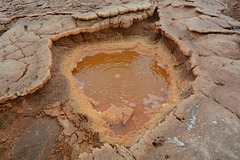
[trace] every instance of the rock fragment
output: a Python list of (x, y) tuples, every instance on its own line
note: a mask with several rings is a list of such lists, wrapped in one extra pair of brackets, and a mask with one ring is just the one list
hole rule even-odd
[(212, 17), (204, 15), (202, 15), (198, 17), (201, 18), (203, 20), (207, 20), (211, 21), (216, 24), (225, 29), (231, 29), (232, 27), (232, 26), (228, 24), (225, 20), (220, 19), (216, 17)]
[(87, 154), (86, 152), (79, 155), (79, 158), (82, 160), (93, 159), (93, 158), (97, 160), (115, 159), (118, 160), (124, 160), (124, 158), (118, 154), (117, 154), (115, 149), (114, 149), (108, 144), (104, 144), (100, 149), (96, 148), (92, 150), (94, 151), (90, 154)]
[(187, 26), (189, 31), (194, 31), (200, 33), (235, 33), (235, 31), (223, 29), (223, 28), (216, 24), (211, 21), (205, 20), (203, 20), (198, 17), (193, 17), (195, 18), (189, 18), (186, 23)]
[(116, 124), (123, 123), (123, 124), (127, 123), (128, 120), (132, 117), (133, 113), (133, 109), (128, 107), (124, 108), (122, 108), (110, 107), (109, 109), (101, 113), (101, 115), (109, 124), (111, 126), (118, 125)]
[(196, 8), (196, 11), (203, 14), (210, 16), (217, 17), (219, 16), (218, 12), (216, 12), (207, 8), (198, 8), (200, 7)]
[(212, 34), (208, 34), (210, 35), (205, 35), (200, 38), (196, 41), (196, 43), (200, 48), (201, 46), (202, 51), (205, 52), (211, 53), (211, 55), (216, 55), (227, 58), (239, 60), (240, 58), (240, 53), (239, 55), (240, 48), (238, 43), (239, 37), (240, 36), (232, 35), (226, 35)]
[(87, 13), (74, 13), (72, 16), (75, 18), (82, 20), (90, 20), (98, 18), (97, 14), (94, 12), (89, 12)]
[(58, 120), (63, 128), (63, 133), (68, 136), (70, 136), (78, 129), (75, 128), (73, 123), (67, 119), (65, 118), (59, 118)]
[(128, 108), (124, 108), (122, 115), (123, 113), (123, 124), (126, 124), (131, 117), (132, 117), (133, 113), (134, 110), (132, 108), (126, 107)]
[(100, 17), (106, 18), (107, 17), (111, 17), (115, 16), (119, 14), (123, 14), (129, 12), (134, 12), (148, 9), (150, 8), (152, 4), (150, 2), (146, 1), (141, 1), (143, 2), (130, 2), (125, 4), (113, 6), (106, 7), (102, 9), (96, 10), (95, 13)]
[(106, 111), (101, 114), (101, 115), (105, 121), (106, 120), (109, 124), (111, 126), (113, 126), (118, 124), (122, 122), (123, 120), (123, 116), (121, 112), (120, 112), (121, 110), (119, 108), (111, 107)]
[(220, 15), (219, 18), (220, 18), (227, 21), (229, 24), (230, 25), (233, 27), (238, 28), (240, 27), (240, 22), (228, 16), (224, 15)]

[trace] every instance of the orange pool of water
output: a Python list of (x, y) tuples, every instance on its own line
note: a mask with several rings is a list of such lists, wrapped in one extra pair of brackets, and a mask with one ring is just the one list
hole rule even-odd
[(169, 76), (164, 68), (157, 60), (152, 58), (152, 57), (139, 54), (134, 51), (121, 51), (123, 52), (105, 53), (101, 53), (88, 55), (79, 60), (77, 67), (73, 72), (74, 77), (78, 85), (80, 90), (83, 90), (84, 94), (98, 102), (95, 108), (98, 111), (105, 111), (112, 107), (116, 109), (123, 110), (127, 108), (131, 108), (133, 112), (127, 120), (110, 126), (116, 135), (124, 135), (139, 128), (151, 118), (155, 114), (159, 111), (159, 105), (169, 100), (170, 96), (170, 83)]

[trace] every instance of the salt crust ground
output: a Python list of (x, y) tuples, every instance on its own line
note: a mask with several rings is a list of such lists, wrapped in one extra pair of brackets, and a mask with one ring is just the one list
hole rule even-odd
[[(84, 153), (80, 155), (79, 159), (88, 159), (92, 158), (99, 159), (165, 159), (169, 158), (176, 159), (182, 158), (183, 159), (239, 159), (240, 122), (239, 117), (239, 89), (240, 80), (239, 57), (239, 32), (240, 22), (220, 13), (227, 7), (218, 1), (196, 1), (192, 0), (184, 1), (176, 1), (166, 0), (158, 2), (154, 2), (158, 9), (160, 21), (156, 23), (157, 28), (166, 36), (175, 42), (183, 54), (190, 57), (191, 66), (196, 78), (192, 85), (194, 93), (175, 107), (177, 108), (167, 116), (164, 121), (160, 123), (153, 129), (148, 131), (131, 146), (127, 148), (120, 145), (112, 146), (106, 143), (99, 149), (93, 149), (93, 153)], [(152, 10), (147, 2), (145, 7), (140, 7), (138, 12), (115, 16), (120, 13), (126, 13), (123, 9), (119, 11), (114, 11), (111, 6), (106, 11), (106, 17), (112, 14), (113, 18), (99, 20), (94, 13), (102, 18), (104, 14), (101, 15), (94, 10), (90, 17), (86, 18), (86, 14), (63, 13), (67, 15), (53, 15), (56, 13), (47, 13), (52, 15), (41, 16), (33, 15), (10, 19), (1, 18), (1, 26), (4, 33), (0, 38), (0, 66), (1, 70), (0, 89), (1, 102), (31, 93), (38, 89), (50, 78), (51, 60), (51, 53), (49, 49), (51, 42), (70, 34), (77, 34), (83, 32), (93, 32), (111, 27), (123, 27), (128, 28), (133, 22), (142, 20), (153, 14), (154, 6)], [(81, 26), (81, 22), (77, 18), (84, 20), (97, 18), (95, 22), (90, 22), (90, 27)], [(131, 9), (129, 11), (137, 11), (138, 9)], [(11, 21), (17, 21), (9, 26)], [(6, 142), (2, 139), (1, 143)]]

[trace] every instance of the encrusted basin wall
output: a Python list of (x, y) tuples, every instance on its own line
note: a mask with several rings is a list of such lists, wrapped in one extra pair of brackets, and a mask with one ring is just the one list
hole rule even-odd
[[(184, 64), (188, 58), (178, 53), (176, 49), (176, 45), (165, 38), (161, 38), (161, 34), (158, 32), (154, 32), (154, 19), (153, 17), (131, 27), (127, 30), (119, 28), (115, 29), (107, 29), (99, 32), (82, 34), (66, 37), (54, 42), (55, 47), (63, 46), (61, 47), (67, 46), (72, 48), (60, 53), (61, 51), (55, 52), (53, 46), (53, 54), (61, 54), (63, 55), (61, 62), (61, 72), (67, 77), (69, 84), (69, 96), (67, 104), (73, 108), (75, 112), (87, 115), (88, 119), (88, 126), (93, 131), (99, 134), (99, 138), (101, 142), (107, 142), (113, 144), (122, 144), (129, 147), (140, 135), (145, 133), (146, 131), (155, 127), (159, 121), (163, 121), (166, 115), (174, 109), (175, 105), (181, 101), (190, 89), (189, 84), (193, 77), (191, 71), (187, 72), (188, 69), (186, 64)], [(85, 94), (79, 87), (73, 75), (72, 71), (76, 68), (79, 61), (83, 57), (93, 53), (109, 53), (129, 50), (134, 51), (142, 55), (148, 56), (153, 58), (160, 62), (166, 70), (169, 76), (170, 82), (170, 96), (168, 100), (162, 104), (157, 106), (153, 112), (154, 112), (147, 122), (136, 128), (122, 134), (117, 134), (111, 126), (112, 120), (103, 115), (112, 114), (96, 110), (97, 102), (93, 99)], [(115, 120), (119, 111), (113, 111), (116, 115)], [(172, 43), (172, 47), (168, 45)]]

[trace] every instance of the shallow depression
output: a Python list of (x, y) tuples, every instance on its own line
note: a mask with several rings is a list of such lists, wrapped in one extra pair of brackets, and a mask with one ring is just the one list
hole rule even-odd
[(154, 58), (140, 54), (134, 51), (120, 51), (122, 52), (89, 54), (80, 59), (76, 67), (73, 72), (74, 77), (81, 91), (82, 89), (85, 95), (94, 100), (94, 105), (96, 110), (101, 111), (104, 119), (109, 122), (111, 130), (112, 129), (116, 135), (122, 135), (138, 129), (152, 117), (155, 114), (159, 111), (159, 105), (169, 100), (170, 96), (170, 81), (169, 76), (163, 65), (162, 65)]

